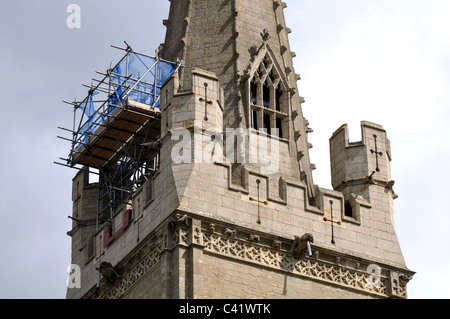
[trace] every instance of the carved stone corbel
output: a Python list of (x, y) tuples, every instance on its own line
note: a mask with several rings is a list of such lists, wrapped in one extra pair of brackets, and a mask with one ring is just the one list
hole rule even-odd
[(250, 234), (248, 240), (251, 242), (255, 242), (259, 243), (260, 241), (261, 240), (259, 235)]
[(224, 232), (224, 236), (225, 235), (229, 237), (236, 238), (236, 234), (237, 234), (236, 230), (228, 229), (230, 228), (225, 228)]
[(188, 221), (188, 217), (185, 213), (185, 215), (180, 214), (176, 214), (172, 219), (170, 223), (171, 223), (172, 228), (175, 229), (181, 226), (184, 226), (189, 227)]
[(272, 247), (276, 249), (281, 249), (282, 247), (282, 242), (278, 240), (273, 240), (272, 243)]
[(308, 243), (313, 243), (314, 239), (312, 235), (310, 234), (306, 234), (301, 237), (295, 237), (294, 243), (292, 249), (292, 255), (297, 259), (299, 259), (303, 257), (307, 251)]
[(107, 281), (108, 283), (112, 285), (113, 284), (123, 276), (118, 272), (118, 271), (111, 263), (107, 262), (102, 262), (97, 270), (98, 270)]

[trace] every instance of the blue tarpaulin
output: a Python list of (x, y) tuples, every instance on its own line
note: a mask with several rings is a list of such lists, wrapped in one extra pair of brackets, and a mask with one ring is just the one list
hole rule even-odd
[[(81, 103), (79, 107), (83, 112), (83, 122), (78, 133), (79, 138), (78, 142), (84, 143), (89, 137), (101, 124), (105, 122), (106, 118), (110, 114), (127, 99), (129, 99), (153, 107), (160, 108), (160, 90), (165, 81), (177, 70), (179, 65), (130, 51), (110, 72), (110, 76), (104, 78), (104, 84), (109, 86), (110, 92), (106, 98), (106, 102), (96, 108), (94, 98), (99, 92), (94, 89), (90, 91), (88, 97)], [(76, 147), (78, 149), (81, 144)]]
[[(176, 69), (177, 65), (150, 57), (130, 52), (128, 57), (115, 67), (112, 72), (113, 76), (113, 81), (117, 86), (124, 85), (117, 90), (117, 93), (110, 97), (110, 104), (118, 105), (123, 101), (124, 95), (128, 93), (128, 99), (159, 108), (160, 102), (159, 103), (160, 89), (164, 83), (173, 73)], [(130, 92), (128, 89), (135, 88)], [(130, 88), (125, 90), (123, 87)]]

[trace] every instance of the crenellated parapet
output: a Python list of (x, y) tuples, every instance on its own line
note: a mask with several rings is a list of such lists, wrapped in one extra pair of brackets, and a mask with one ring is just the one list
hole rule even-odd
[(392, 188), (394, 183), (391, 178), (390, 162), (392, 158), (391, 151), (391, 145), (386, 133), (381, 125), (363, 121), (361, 124), (362, 140), (357, 142), (349, 142), (348, 125), (343, 125), (334, 133), (330, 139), (331, 165), (332, 185), (335, 190), (342, 191), (348, 190), (364, 197), (365, 199), (370, 200), (369, 186), (376, 185), (385, 188), (389, 191), (390, 196), (396, 198), (396, 196)]

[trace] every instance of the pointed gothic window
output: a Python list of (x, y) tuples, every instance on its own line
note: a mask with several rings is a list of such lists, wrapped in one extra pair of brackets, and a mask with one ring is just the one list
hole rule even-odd
[(344, 207), (344, 213), (346, 217), (354, 217), (353, 214), (353, 209), (351, 203), (348, 201), (346, 201)]
[(344, 209), (342, 213), (342, 217), (343, 221), (354, 223), (360, 225), (361, 221), (360, 220), (360, 215), (361, 205), (355, 198), (358, 198), (358, 195), (354, 198), (351, 198), (344, 201)]
[(252, 73), (248, 79), (249, 126), (253, 129), (265, 132), (270, 135), (276, 136), (283, 139), (289, 139), (289, 121), (284, 120), (288, 118), (289, 110), (289, 102), (288, 85), (283, 74), (282, 69), (273, 59), (268, 50), (264, 52), (260, 52), (259, 57), (254, 63), (252, 67)]

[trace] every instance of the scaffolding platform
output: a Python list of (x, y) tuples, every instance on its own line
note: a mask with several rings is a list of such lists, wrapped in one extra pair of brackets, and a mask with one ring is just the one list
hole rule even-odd
[[(156, 107), (137, 102), (127, 98), (122, 104), (110, 113), (105, 121), (78, 147), (75, 150), (72, 156), (72, 163), (97, 168), (109, 168), (113, 165), (117, 164), (118, 158), (115, 156), (122, 153), (131, 155), (140, 154), (145, 151), (141, 145), (147, 143), (159, 140), (161, 127), (160, 120), (160, 109)], [(152, 154), (147, 154), (144, 158)]]
[(104, 72), (96, 72), (104, 77), (100, 79), (92, 79), (97, 84), (83, 85), (89, 88), (88, 95), (80, 102), (65, 102), (74, 106), (73, 130), (63, 129), (72, 132), (72, 139), (62, 138), (72, 142), (70, 154), (66, 160), (68, 166), (73, 167), (81, 165), (96, 169), (111, 169), (119, 162), (134, 160), (140, 163), (148, 157), (151, 152), (144, 150), (142, 145), (159, 140), (161, 127), (160, 98), (160, 90), (164, 83), (181, 65), (177, 63), (135, 52), (127, 43), (127, 48), (113, 47), (126, 52), (120, 61), (113, 67)]

